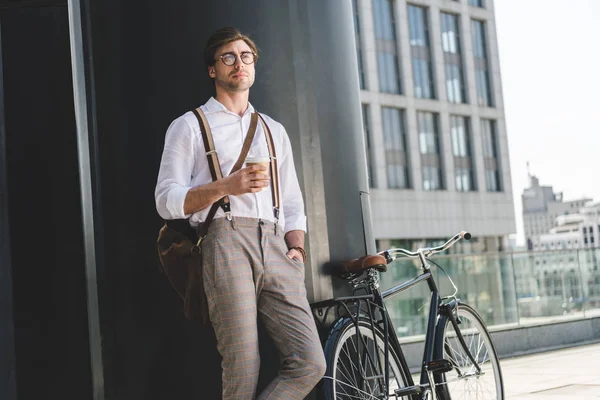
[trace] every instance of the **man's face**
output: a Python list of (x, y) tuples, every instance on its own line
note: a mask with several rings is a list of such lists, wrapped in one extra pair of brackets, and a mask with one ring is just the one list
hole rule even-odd
[[(241, 57), (243, 53), (252, 53), (251, 49), (244, 40), (239, 40), (227, 44), (219, 48), (215, 54), (216, 61), (214, 66), (208, 68), (210, 77), (214, 79), (218, 91), (220, 88), (228, 92), (241, 92), (246, 91), (251, 87), (254, 82), (255, 76), (255, 67), (254, 63), (248, 64), (242, 62)], [(221, 60), (224, 55), (235, 55), (235, 61), (233, 65), (228, 66)]]

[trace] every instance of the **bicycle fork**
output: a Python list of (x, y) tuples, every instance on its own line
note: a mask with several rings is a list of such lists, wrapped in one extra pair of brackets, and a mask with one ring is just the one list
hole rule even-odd
[(440, 308), (444, 308), (455, 332), (458, 340), (460, 344), (464, 350), (468, 358), (473, 365), (476, 369), (476, 374), (481, 376), (482, 372), (479, 364), (474, 358), (470, 350), (468, 345), (467, 345), (461, 332), (459, 326), (460, 323), (457, 317), (458, 315), (458, 300), (453, 300), (447, 304), (441, 306)]

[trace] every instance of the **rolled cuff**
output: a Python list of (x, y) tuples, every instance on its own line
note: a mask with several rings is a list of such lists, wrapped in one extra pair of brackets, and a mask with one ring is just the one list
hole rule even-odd
[(298, 215), (300, 216), (288, 217), (286, 215), (285, 220), (284, 233), (294, 230), (301, 230), (307, 233), (307, 220), (305, 215)]
[(184, 212), (184, 205), (187, 194), (191, 187), (175, 187), (169, 190), (167, 197), (166, 207), (172, 218), (173, 219), (182, 219), (189, 218), (191, 214), (186, 215)]

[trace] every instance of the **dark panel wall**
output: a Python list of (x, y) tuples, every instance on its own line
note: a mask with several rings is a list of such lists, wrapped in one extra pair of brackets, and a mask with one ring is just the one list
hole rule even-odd
[(78, 172), (71, 75), (67, 11), (65, 7), (46, 7), (1, 10), (3, 78), (6, 145), (7, 189), (10, 218), (10, 230), (17, 379), (17, 392), (20, 400), (47, 398), (91, 398), (84, 266)]
[(14, 349), (13, 299), (12, 278), (10, 255), (9, 220), (7, 190), (6, 149), (4, 115), (4, 99), (2, 61), (2, 39), (0, 26), (0, 373), (2, 377), (0, 381), (0, 399), (16, 400), (16, 364)]
[[(189, 398), (219, 398), (220, 388), (219, 360), (212, 331), (184, 319), (181, 310), (181, 303), (158, 270), (155, 246), (156, 234), (162, 222), (156, 214), (153, 194), (166, 128), (174, 118), (206, 101), (213, 92), (202, 62), (202, 50), (209, 33), (218, 27), (230, 24), (252, 34), (257, 30), (253, 27), (261, 23), (253, 8), (229, 14), (231, 19), (227, 20), (218, 9), (229, 8), (221, 3), (187, 3), (92, 1), (90, 8), (91, 16), (93, 60), (97, 108), (98, 149), (100, 160), (102, 218), (104, 229), (106, 282), (110, 298), (101, 298), (101, 306), (113, 322), (105, 330), (110, 348), (105, 348), (107, 371), (107, 393), (114, 399)], [(274, 375), (278, 362), (271, 343), (266, 338), (263, 342), (261, 386)]]
[[(104, 326), (107, 393), (114, 399), (191, 398), (218, 398), (220, 370), (212, 332), (182, 318), (180, 301), (159, 271), (154, 241), (161, 222), (156, 213), (153, 194), (166, 128), (174, 118), (206, 101), (213, 91), (202, 60), (202, 51), (209, 34), (219, 27), (230, 25), (250, 34), (264, 51), (257, 66), (257, 82), (251, 93), (250, 101), (286, 126), (296, 152), (300, 152), (300, 128), (306, 119), (327, 138), (327, 175), (333, 178), (328, 194), (328, 204), (333, 205), (330, 226), (337, 238), (336, 257), (363, 255), (365, 249), (358, 188), (366, 190), (366, 177), (355, 174), (364, 160), (356, 68), (352, 68), (354, 47), (350, 3), (343, 1), (325, 6), (319, 1), (283, 1), (279, 0), (182, 2), (90, 0), (92, 50), (96, 104), (102, 216), (106, 279), (108, 297), (100, 298), (102, 311), (111, 321)], [(264, 341), (262, 384), (274, 373), (277, 361), (269, 341)], [(299, 94), (307, 101), (308, 112), (301, 112), (297, 104)], [(341, 180), (334, 168), (340, 161), (347, 172)], [(329, 63), (345, 55), (350, 60), (336, 67)], [(333, 212), (338, 204), (350, 205), (345, 214)], [(329, 46), (338, 46), (330, 55), (324, 49)]]
[(105, 295), (100, 298), (103, 326), (103, 340), (107, 398), (128, 400), (201, 398), (216, 399), (220, 397), (220, 361), (212, 331), (184, 319), (181, 301), (160, 272), (155, 245), (157, 234), (162, 222), (156, 213), (153, 194), (166, 129), (173, 118), (198, 105), (208, 94), (198, 93), (198, 70), (201, 44), (187, 29), (201, 22), (191, 23), (183, 3), (90, 1), (92, 51), (93, 61), (99, 162), (101, 215), (95, 216), (101, 219), (104, 229), (97, 237), (104, 242)]
[[(330, 155), (340, 151), (351, 159), (357, 155), (356, 137), (361, 138), (358, 107), (348, 115), (339, 115), (354, 106), (352, 97), (357, 77), (347, 75), (350, 67), (329, 68), (328, 61), (312, 63), (324, 55), (321, 47), (333, 45), (335, 35), (353, 37), (351, 26), (344, 27), (351, 15), (346, 1), (322, 10), (320, 1), (237, 1), (183, 2), (88, 0), (81, 4), (89, 13), (84, 32), (87, 66), (95, 206), (103, 353), (107, 399), (132, 400), (194, 398), (219, 399), (221, 373), (212, 330), (184, 319), (180, 300), (160, 273), (154, 244), (161, 222), (155, 210), (153, 192), (166, 128), (175, 117), (205, 102), (213, 92), (202, 62), (202, 50), (208, 35), (218, 27), (231, 24), (252, 35), (266, 51), (257, 67), (257, 84), (250, 101), (286, 126), (296, 152), (300, 150), (301, 126), (320, 127), (329, 144), (337, 129), (344, 131), (343, 143), (325, 154), (333, 166)], [(66, 8), (5, 10), (1, 13), (3, 36), (10, 31), (11, 40), (4, 43), (5, 93), (11, 104), (6, 109), (8, 182), (11, 223), (10, 230), (12, 256), (19, 400), (60, 391), (68, 398), (90, 399), (90, 386), (82, 229)], [(359, 230), (347, 228), (345, 215), (339, 215), (341, 223), (329, 222), (355, 243), (346, 249), (348, 257), (364, 254), (364, 241)], [(261, 387), (273, 376), (277, 361), (272, 344), (262, 336)], [(343, 187), (332, 186), (328, 193), (328, 204), (359, 203), (358, 189), (345, 196)], [(350, 88), (341, 92), (348, 101), (337, 104), (332, 84)], [(353, 175), (338, 184), (360, 186)], [(351, 54), (345, 37), (338, 52)], [(306, 102), (302, 112), (296, 103), (300, 97)], [(347, 17), (334, 18), (337, 10)], [(335, 118), (344, 118), (338, 129)], [(344, 151), (344, 144), (350, 144), (351, 152)]]

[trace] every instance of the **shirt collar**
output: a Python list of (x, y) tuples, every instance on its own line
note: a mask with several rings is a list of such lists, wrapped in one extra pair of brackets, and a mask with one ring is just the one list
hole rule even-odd
[[(235, 114), (230, 111), (222, 104), (213, 97), (211, 97), (205, 104), (207, 111), (212, 112), (225, 112)], [(250, 102), (248, 102), (248, 107), (244, 114), (245, 115), (255, 112), (254, 108)]]

